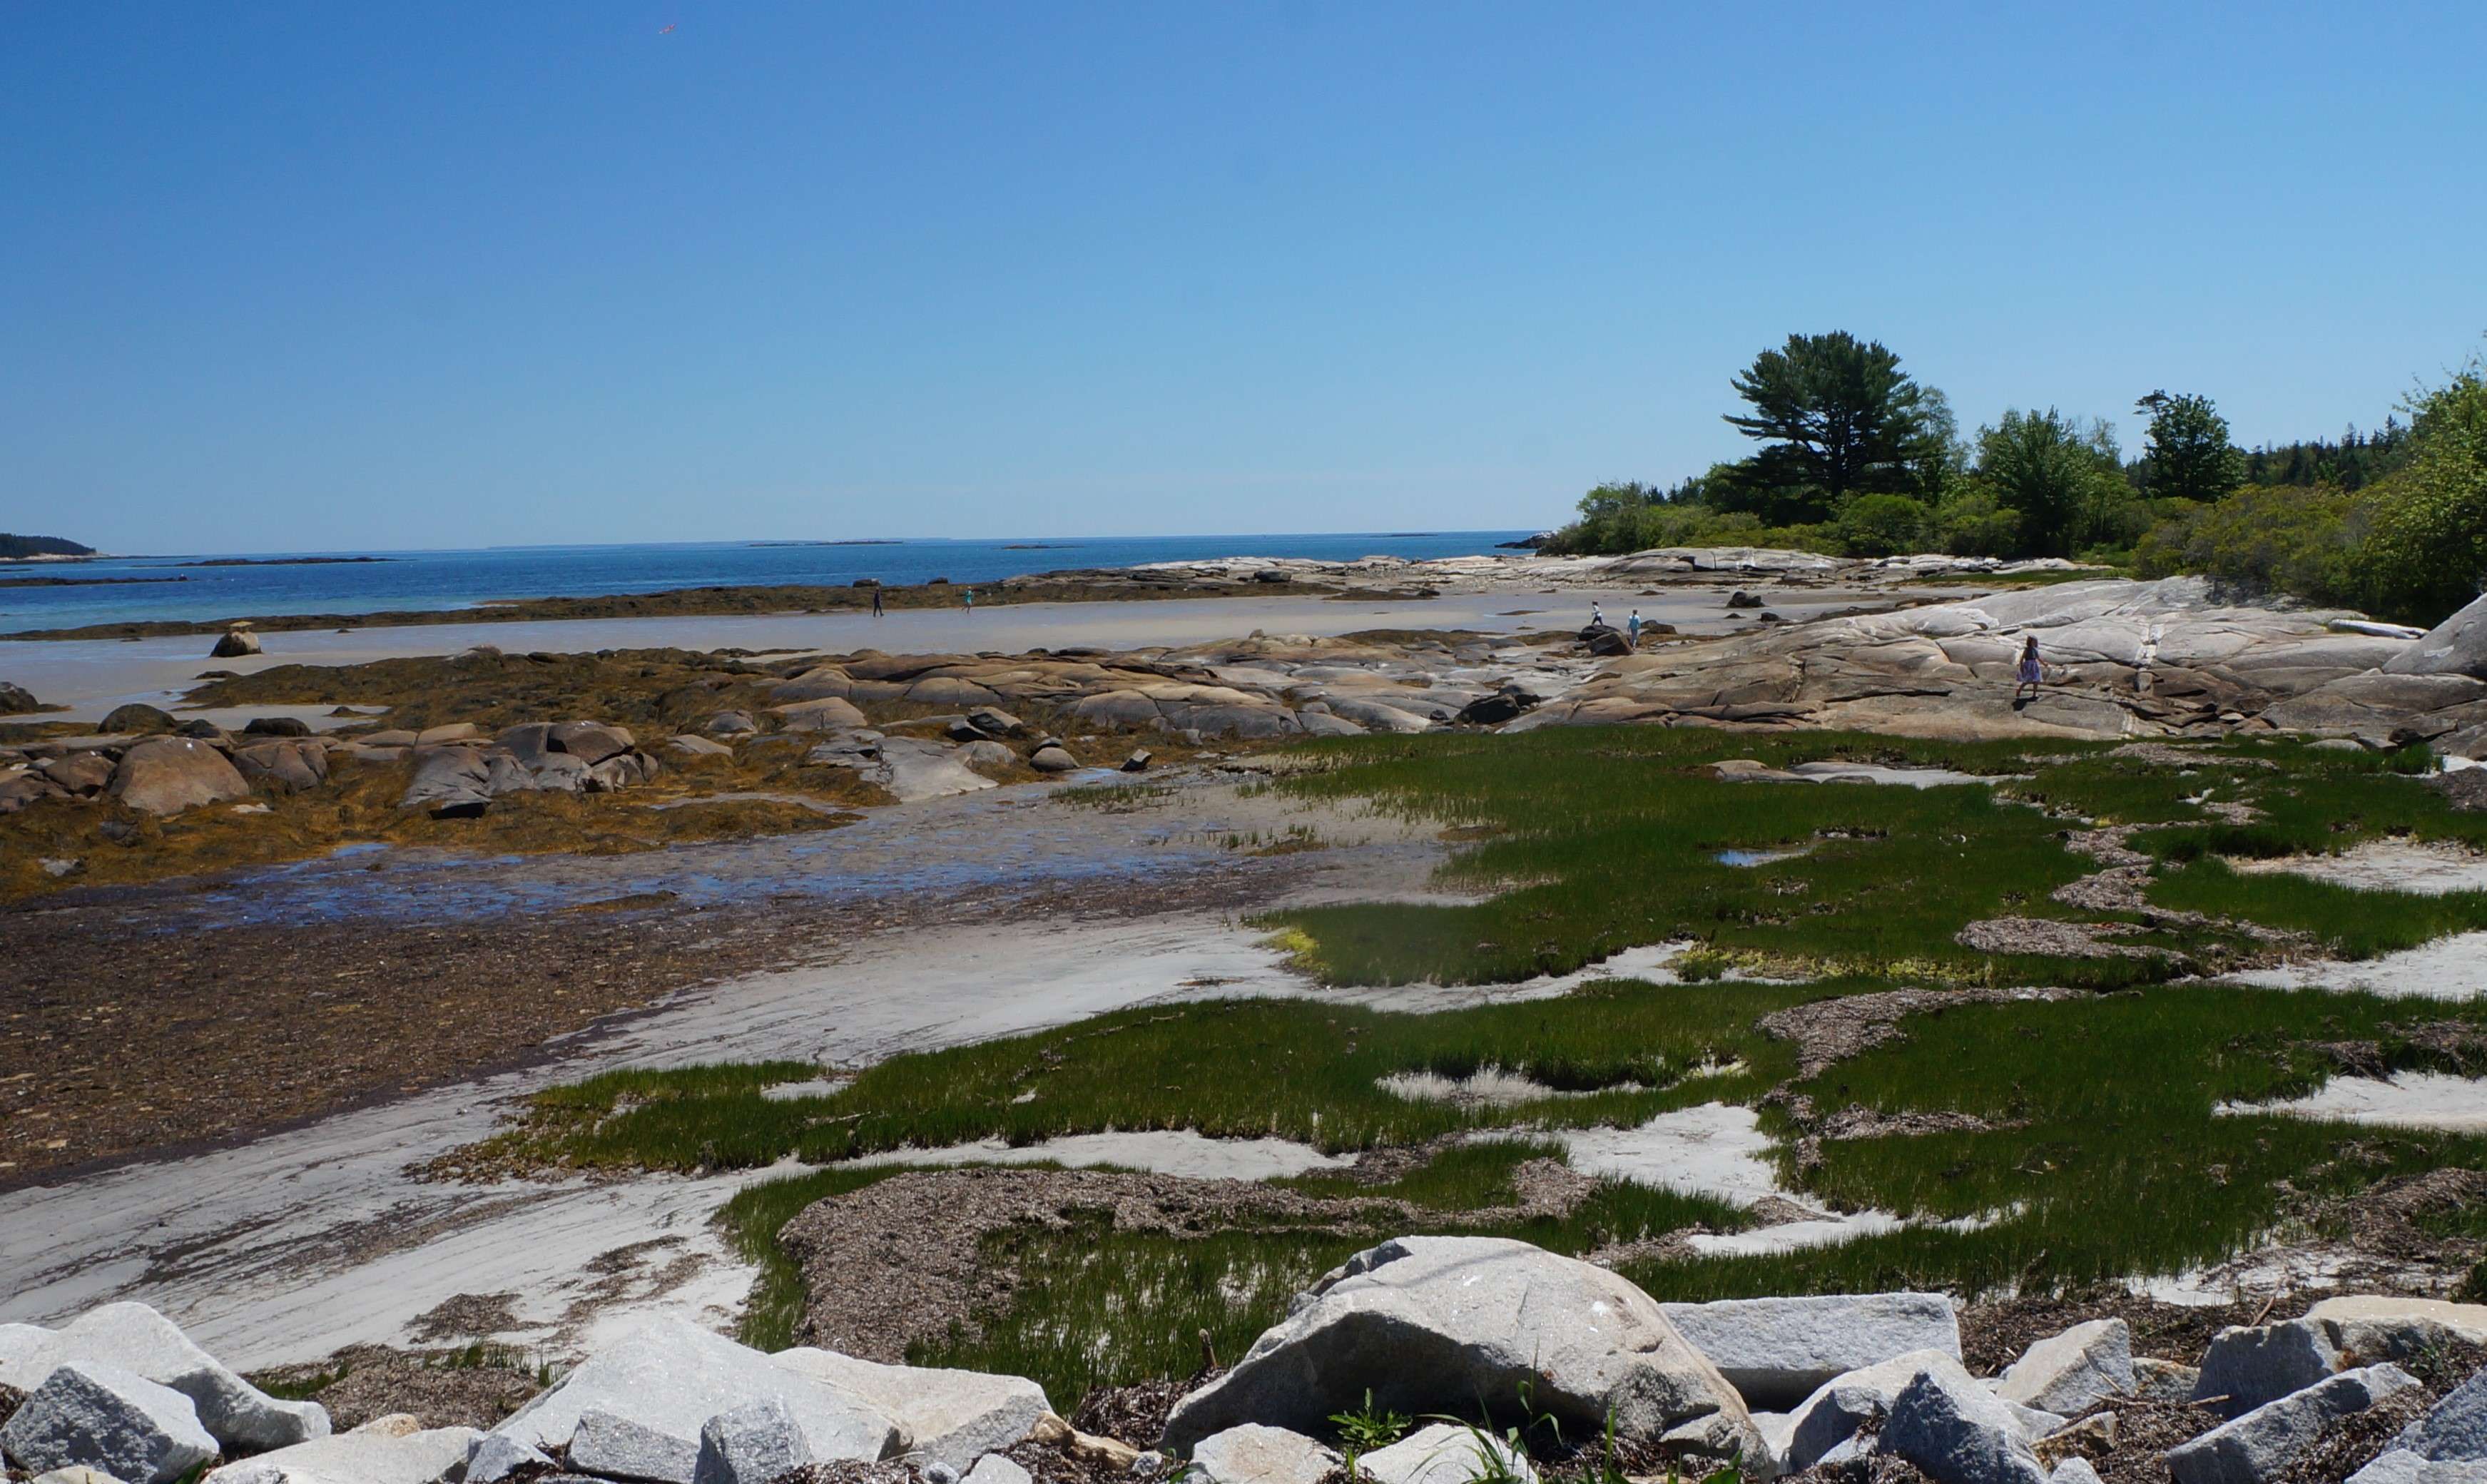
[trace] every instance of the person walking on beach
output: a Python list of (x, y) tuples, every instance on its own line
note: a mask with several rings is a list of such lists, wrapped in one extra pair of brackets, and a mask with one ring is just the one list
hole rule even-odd
[(2044, 678), (2044, 671), (2036, 636), (2032, 633), (2026, 640), (2018, 661), (2016, 690), (2014, 704), (2016, 710), (2024, 707), (2037, 696)]
[(1635, 607), (1629, 614), (1627, 626), (1628, 640), (1631, 647), (1636, 652), (1642, 627), (1642, 620)]
[(1593, 600), (1591, 608), (1590, 627), (1594, 628), (1607, 627), (1599, 602)]
[(971, 613), (974, 604), (975, 597), (975, 590), (970, 587), (964, 590), (964, 601), (965, 609)]
[(872, 590), (871, 615), (876, 618), (882, 617), (884, 612), (882, 589), (877, 581)]

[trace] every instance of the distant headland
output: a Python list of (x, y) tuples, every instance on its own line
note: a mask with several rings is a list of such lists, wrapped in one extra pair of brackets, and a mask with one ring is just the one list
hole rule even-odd
[(98, 554), (96, 548), (64, 538), (0, 533), (0, 560), (27, 560), (93, 557)]

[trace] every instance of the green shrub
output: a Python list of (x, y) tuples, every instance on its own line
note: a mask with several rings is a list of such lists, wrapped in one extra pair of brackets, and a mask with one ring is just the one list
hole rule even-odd
[(2360, 553), (2368, 518), (2364, 498), (2328, 486), (2310, 487), (2249, 487), (2214, 504), (2184, 503), (2178, 514), (2151, 528), (2136, 546), (2135, 566), (2146, 577), (2196, 573), (2256, 591), (2286, 593), (2315, 601), (2361, 605), (2364, 598)]
[(1962, 482), (1935, 507), (1927, 525), (1930, 545), (1951, 555), (2007, 558), (2018, 554), (2022, 548), (2022, 518), (2019, 513), (2004, 505), (1991, 488), (1973, 480)]
[(1928, 508), (1918, 500), (1897, 493), (1866, 493), (1852, 497), (1834, 523), (1841, 545), (1849, 556), (1877, 557), (1911, 553), (1922, 549)]
[(2436, 622), (2476, 598), (2487, 573), (2487, 377), (2475, 361), (2446, 384), (2414, 400), (2410, 463), (2374, 487), (2378, 508), (2361, 565), (2371, 576), (2379, 609), (2418, 622)]

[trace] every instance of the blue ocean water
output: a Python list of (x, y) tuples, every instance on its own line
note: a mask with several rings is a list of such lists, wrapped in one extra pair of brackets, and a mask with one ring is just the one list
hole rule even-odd
[(300, 555), (384, 557), (373, 562), (239, 566), (201, 565), (229, 558), (167, 555), (103, 558), (74, 563), (0, 563), (0, 578), (146, 578), (136, 583), (0, 587), (0, 632), (143, 621), (210, 621), (234, 617), (461, 608), (493, 600), (620, 594), (713, 585), (844, 584), (867, 576), (897, 584), (940, 577), (967, 585), (1030, 573), (1245, 555), (1345, 560), (1379, 554), (1416, 559), (1485, 553), (1526, 531), (1071, 539), (1037, 542), (930, 540), (866, 544), (729, 543), (516, 547), (400, 552), (248, 553), (255, 559)]

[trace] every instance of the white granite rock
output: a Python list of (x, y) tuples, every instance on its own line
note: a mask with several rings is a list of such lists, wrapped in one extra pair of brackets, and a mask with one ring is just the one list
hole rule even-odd
[(1974, 1382), (1931, 1369), (1920, 1371), (1895, 1398), (1879, 1441), (1879, 1450), (1912, 1463), (1938, 1484), (2047, 1484), (2048, 1475), (2009, 1406)]
[(2487, 1484), (2487, 1461), (2433, 1461), (2406, 1449), (2394, 1449), (2378, 1457), (2350, 1477), (2347, 1484)]
[(2395, 1445), (2433, 1462), (2487, 1462), (2487, 1371), (2481, 1371), (2439, 1400), (2427, 1414), (2404, 1431)]
[(331, 1430), (327, 1413), (316, 1403), (278, 1401), (254, 1387), (188, 1339), (179, 1327), (143, 1303), (120, 1302), (96, 1308), (55, 1331), (33, 1326), (0, 1326), (0, 1383), (32, 1392), (55, 1365), (70, 1360), (90, 1360), (117, 1366), (182, 1393), (193, 1401), (200, 1422), (228, 1454), (262, 1452), (326, 1436)]
[(405, 1432), (364, 1429), (305, 1442), (225, 1466), (209, 1474), (203, 1484), (433, 1484), (462, 1468), (483, 1435), (470, 1428), (452, 1427)]
[(901, 1439), (896, 1425), (870, 1403), (843, 1387), (780, 1367), (767, 1356), (677, 1318), (654, 1319), (595, 1355), (493, 1430), (545, 1450), (567, 1447), (586, 1412), (601, 1410), (676, 1438), (695, 1437), (709, 1418), (747, 1402), (781, 1400), (796, 1418), (816, 1462), (875, 1461), (895, 1452)]
[(964, 1474), (963, 1484), (1033, 1484), (1032, 1476), (1023, 1467), (1000, 1452), (986, 1454)]
[(2322, 1323), (2302, 1320), (2255, 1328), (2234, 1327), (2220, 1331), (2206, 1353), (2193, 1397), (2224, 1418), (2234, 1419), (2270, 1402), (2302, 1391), (2341, 1369), (2341, 1357)]
[(1210, 1484), (1317, 1484), (1343, 1462), (1339, 1454), (1312, 1438), (1289, 1430), (1247, 1423), (1211, 1436), (1194, 1446), (1190, 1460), (1195, 1473)]
[(2406, 1360), (2450, 1341), (2487, 1345), (2487, 1304), (2459, 1303), (2441, 1300), (2386, 1296), (2351, 1296), (2322, 1300), (2309, 1310), (2305, 1320), (2322, 1326), (2334, 1346), (2354, 1363), (2372, 1363), (2382, 1359)]
[(0, 1433), (0, 1453), (33, 1472), (82, 1465), (103, 1470), (130, 1484), (169, 1484), (218, 1454), (218, 1444), (200, 1423), (190, 1398), (116, 1364), (74, 1358), (52, 1367), (44, 1381), (28, 1395)]
[(1165, 1429), (1165, 1445), (1181, 1455), (1211, 1434), (1248, 1422), (1310, 1432), (1371, 1390), (1376, 1405), (1413, 1414), (1441, 1414), (1486, 1402), (1505, 1406), (1527, 1383), (1533, 1406), (1583, 1438), (1612, 1422), (1622, 1437), (1651, 1442), (1685, 1424), (1724, 1413), (1735, 1453), (1758, 1457), (1763, 1445), (1740, 1397), (1712, 1365), (1678, 1334), (1652, 1300), (1613, 1273), (1513, 1240), (1476, 1237), (1409, 1237), (1361, 1251), (1297, 1299), (1289, 1317), (1264, 1333), (1231, 1371), (1180, 1402)]
[(700, 1451), (697, 1441), (663, 1432), (601, 1410), (584, 1412), (570, 1443), (569, 1464), (578, 1471), (646, 1484), (691, 1484)]
[(904, 1450), (964, 1471), (983, 1456), (1019, 1443), (1051, 1409), (1042, 1386), (1024, 1378), (962, 1370), (883, 1364), (811, 1347), (777, 1352), (771, 1358), (779, 1367), (839, 1387), (868, 1402), (899, 1427)]
[(1438, 1423), (1422, 1429), (1392, 1445), (1358, 1457), (1358, 1473), (1378, 1484), (1467, 1484), (1489, 1472), (1507, 1472), (1529, 1484), (1535, 1484), (1537, 1474), (1527, 1459), (1489, 1433), (1449, 1423)]
[(782, 1401), (772, 1399), (747, 1403), (711, 1417), (703, 1426), (693, 1484), (770, 1484), (781, 1475), (813, 1462), (801, 1424)]
[(2419, 1383), (2396, 1366), (2389, 1363), (2331, 1375), (2314, 1385), (2268, 1402), (2170, 1451), (2166, 1456), (2176, 1484), (2260, 1484), (2286, 1467), (2317, 1440), (2328, 1426)]
[(1933, 1373), (1951, 1385), (1977, 1386), (1955, 1357), (1941, 1350), (1924, 1350), (1904, 1355), (1833, 1378), (1802, 1402), (1789, 1416), (1781, 1461), (1788, 1472), (1803, 1470), (1823, 1461), (1868, 1422), (1886, 1416), (1901, 1392), (1920, 1374)]
[(1662, 1303), (1659, 1308), (1689, 1343), (1708, 1358), (1751, 1407), (1786, 1406), (1800, 1401), (1833, 1378), (1910, 1353), (1934, 1349), (1959, 1358), (1960, 1341), (1956, 1316), (1949, 1297), (1940, 1294), (1903, 1293), (1739, 1300), (1703, 1303)]
[(2073, 1415), (2107, 1398), (2130, 1393), (2135, 1387), (2129, 1326), (2121, 1318), (2087, 1322), (2031, 1345), (1998, 1381), (1995, 1388), (2001, 1399), (2049, 1413)]

